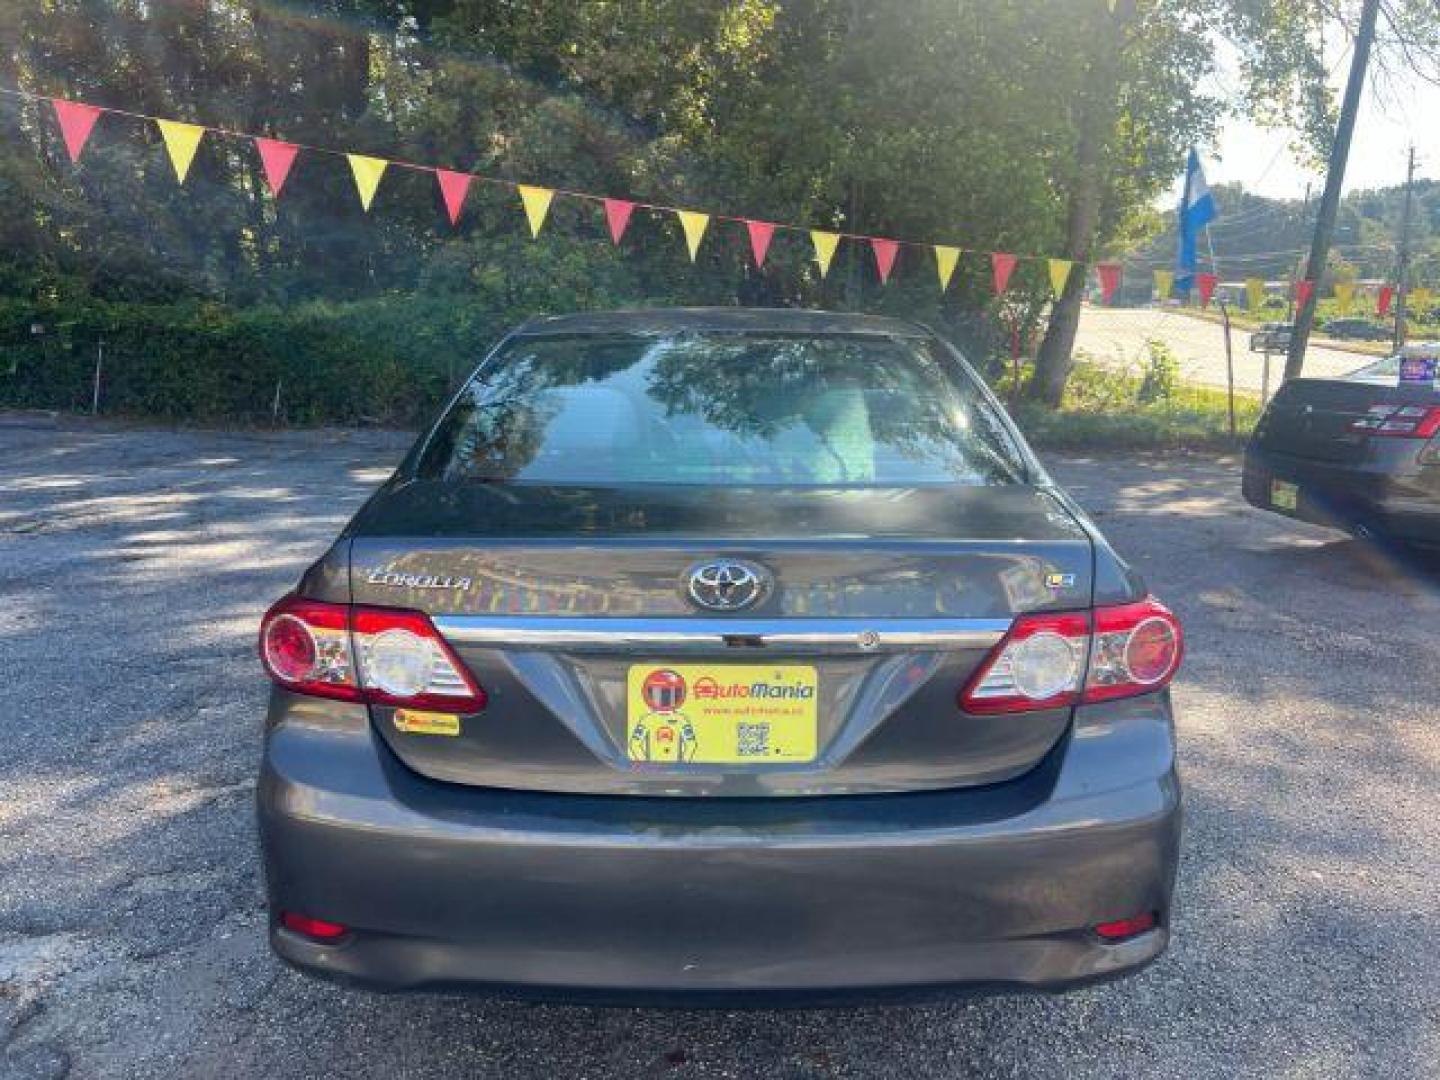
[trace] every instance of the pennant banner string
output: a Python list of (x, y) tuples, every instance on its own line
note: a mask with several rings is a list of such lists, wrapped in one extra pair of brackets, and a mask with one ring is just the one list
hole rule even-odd
[[(520, 191), (533, 234), (537, 234), (555, 195), (604, 204), (612, 238), (618, 243), (635, 208), (675, 214), (680, 219), (692, 259), (711, 219), (746, 225), (757, 265), (762, 264), (775, 229), (808, 234), (815, 246), (816, 260), (825, 274), (840, 240), (862, 241), (871, 247), (883, 280), (890, 273), (900, 246), (932, 249), (943, 290), (949, 285), (960, 251), (959, 247), (850, 232), (813, 230), (806, 226), (774, 222), (760, 222), (737, 215), (704, 213), (662, 204), (618, 199), (583, 191), (527, 185), (508, 179), (402, 160), (378, 158), (305, 143), (287, 142), (229, 128), (177, 121), (116, 107), (92, 105), (1, 86), (0, 95), (52, 103), (70, 158), (77, 161), (100, 114), (106, 113), (158, 124), (178, 178), (183, 182), (203, 135), (208, 132), (224, 137), (254, 141), (273, 194), (279, 195), (298, 152), (344, 157), (349, 161), (363, 207), (368, 210), (382, 175), (391, 166), (436, 175), (452, 223), (457, 220), (473, 180)], [(1010, 261), (1045, 257), (1002, 253), (992, 263), (998, 287), (1008, 284)], [(1050, 260), (1052, 283), (1059, 277), (1061, 263), (1073, 260)]]

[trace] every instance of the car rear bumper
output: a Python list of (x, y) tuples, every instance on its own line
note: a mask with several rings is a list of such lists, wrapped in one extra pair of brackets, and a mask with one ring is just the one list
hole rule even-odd
[[(1166, 948), (1181, 812), (1168, 694), (1082, 709), (1071, 734), (1030, 775), (980, 790), (821, 798), (711, 799), (556, 795), (458, 787), (422, 779), (399, 763), (373, 734), (362, 709), (277, 694), (257, 796), (272, 916), (271, 944), (282, 958), (311, 973), (388, 989), (467, 988), (545, 999), (725, 1005), (868, 999), (952, 989), (1060, 989), (1126, 974), (1154, 959)], [(352, 930), (337, 943), (318, 943), (277, 925), (281, 910), (337, 922)], [(1158, 914), (1158, 928), (1118, 943), (1103, 941), (1091, 927), (1145, 912)]]
[[(1335, 463), (1316, 461), (1274, 451), (1251, 448), (1246, 455), (1242, 484), (1242, 494), (1250, 505), (1304, 521), (1353, 531), (1361, 527), (1405, 543), (1440, 546), (1440, 466), (1420, 466), (1413, 461), (1419, 449), (1411, 442), (1397, 440), (1389, 459), (1376, 463)], [(1274, 505), (1271, 486), (1277, 479), (1298, 487), (1297, 506), (1292, 510)]]

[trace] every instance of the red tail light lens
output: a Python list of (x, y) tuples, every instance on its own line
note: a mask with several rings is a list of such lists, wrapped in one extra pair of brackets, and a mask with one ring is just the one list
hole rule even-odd
[(1151, 911), (1129, 918), (1100, 924), (1094, 927), (1095, 933), (1108, 941), (1119, 941), (1153, 930), (1158, 924), (1157, 915)]
[(1089, 702), (1127, 697), (1161, 688), (1170, 681), (1182, 660), (1183, 640), (1179, 623), (1168, 609), (1151, 597), (1139, 603), (1095, 609), (1095, 629), (1083, 701)]
[(260, 654), (269, 676), (280, 685), (300, 693), (351, 701), (362, 700), (355, 676), (348, 625), (348, 609), (344, 606), (287, 597), (271, 608), (262, 621), (260, 636)]
[(294, 932), (310, 938), (322, 941), (334, 941), (346, 935), (350, 931), (343, 925), (291, 912), (283, 912), (280, 917), (281, 925)]
[(982, 715), (1040, 710), (1127, 697), (1162, 689), (1173, 678), (1183, 656), (1183, 635), (1175, 616), (1155, 599), (1149, 598), (1137, 603), (1096, 609), (1093, 613), (1023, 615), (962, 692), (959, 705), (967, 712)]
[(260, 654), (270, 677), (293, 692), (345, 700), (472, 713), (485, 708), (486, 695), (424, 613), (378, 608), (356, 607), (290, 598), (278, 602), (265, 616), (260, 631)]
[(1372, 405), (1365, 416), (1355, 420), (1349, 425), (1351, 431), (1376, 436), (1411, 438), (1430, 438), (1440, 433), (1440, 408), (1415, 405), (1400, 406), (1389, 404)]

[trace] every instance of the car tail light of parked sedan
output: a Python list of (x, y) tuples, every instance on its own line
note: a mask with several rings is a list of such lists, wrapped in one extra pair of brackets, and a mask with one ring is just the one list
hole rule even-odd
[(1179, 665), (1182, 654), (1182, 630), (1172, 613), (1152, 597), (1143, 602), (1097, 609), (1093, 613), (1029, 616), (1017, 620), (1007, 637), (974, 678), (962, 696), (962, 707), (973, 713), (1017, 712), (1109, 700), (1155, 691), (1167, 684)]
[(382, 705), (402, 705), (473, 713), (485, 708), (485, 695), (424, 613), (316, 602), (287, 597), (271, 608), (262, 622), (259, 653), (275, 683), (297, 693)]
[(505, 338), (296, 587), (263, 617), (258, 650), (272, 685), (257, 800), (274, 950), (308, 974), (387, 989), (463, 989), (533, 998), (719, 1005), (846, 1001), (975, 989), (1059, 990), (1138, 971), (1168, 945), (1181, 818), (1170, 685), (1183, 657), (1181, 626), (1037, 461), (993, 395), (953, 348), (916, 325), (874, 317), (738, 309), (577, 315), (537, 320)]

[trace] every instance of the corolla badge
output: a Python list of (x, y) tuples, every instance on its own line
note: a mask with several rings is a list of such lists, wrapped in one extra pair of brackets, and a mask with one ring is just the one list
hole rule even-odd
[(722, 559), (698, 564), (686, 573), (685, 586), (687, 597), (695, 605), (706, 610), (728, 612), (739, 611), (757, 604), (769, 593), (773, 580), (769, 572), (757, 564), (742, 560)]

